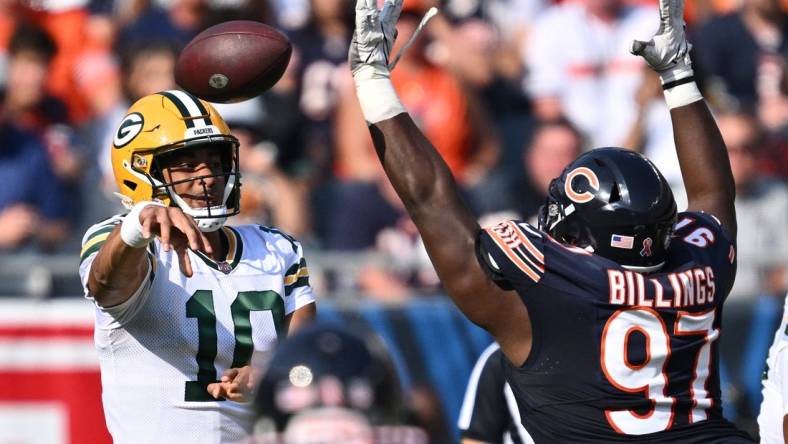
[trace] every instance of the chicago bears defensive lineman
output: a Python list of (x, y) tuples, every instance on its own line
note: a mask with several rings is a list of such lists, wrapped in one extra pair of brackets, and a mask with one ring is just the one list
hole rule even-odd
[(689, 211), (677, 214), (672, 192), (655, 166), (639, 154), (616, 148), (597, 149), (580, 156), (552, 183), (538, 228), (513, 220), (482, 230), (461, 199), (446, 165), (403, 108), (389, 80), (389, 52), (396, 35), (395, 26), (403, 0), (387, 0), (380, 12), (374, 0), (357, 0), (356, 29), (349, 57), (360, 103), (384, 169), (420, 231), (432, 261), (449, 295), (469, 319), (491, 332), (507, 357), (506, 374), (518, 404), (523, 424), (536, 443), (625, 442), (737, 443), (751, 440), (722, 417), (717, 353), (722, 305), (734, 279), (736, 225), (733, 182), (726, 150), (714, 121), (694, 81), (684, 31), (683, 0), (660, 0), (660, 30), (650, 42), (633, 42), (632, 52), (641, 56), (661, 76), (689, 201)]
[(243, 441), (251, 431), (254, 413), (248, 401), (252, 376), (250, 364), (254, 356), (271, 352), (281, 336), (314, 318), (315, 307), (302, 247), (297, 241), (273, 228), (253, 225), (225, 226), (226, 219), (239, 212), (240, 185), (238, 167), (238, 142), (214, 107), (183, 91), (171, 90), (147, 96), (134, 103), (119, 126), (111, 149), (115, 180), (129, 213), (112, 217), (91, 227), (83, 237), (80, 273), (86, 297), (95, 302), (95, 343), (99, 352), (106, 422), (115, 442), (141, 443), (150, 442), (214, 443)]

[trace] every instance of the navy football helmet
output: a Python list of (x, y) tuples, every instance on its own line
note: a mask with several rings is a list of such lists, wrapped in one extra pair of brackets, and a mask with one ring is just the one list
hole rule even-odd
[(598, 148), (583, 154), (565, 168), (561, 175), (550, 183), (546, 204), (540, 209), (539, 226), (559, 242), (590, 250), (623, 266), (636, 271), (647, 272), (656, 271), (664, 264), (677, 211), (672, 191), (665, 179), (652, 162), (636, 152), (619, 148)]
[[(317, 323), (306, 327), (290, 337), (277, 348), (260, 382), (255, 401), (258, 417), (255, 433), (258, 439), (279, 434), (279, 443), (328, 442), (390, 442), (377, 437), (379, 427), (392, 427), (402, 422), (404, 413), (402, 391), (394, 366), (382, 341), (372, 334), (356, 334), (344, 326), (327, 323)], [(422, 430), (415, 430), (415, 436), (426, 436)], [(424, 442), (423, 438), (397, 442)], [(317, 434), (319, 441), (303, 438)]]

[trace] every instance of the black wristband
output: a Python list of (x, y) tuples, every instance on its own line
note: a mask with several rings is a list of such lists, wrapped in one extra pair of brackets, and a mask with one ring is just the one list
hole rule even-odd
[(668, 82), (662, 85), (663, 90), (668, 90), (677, 86), (693, 82), (695, 81), (694, 76), (690, 76), (685, 78)]

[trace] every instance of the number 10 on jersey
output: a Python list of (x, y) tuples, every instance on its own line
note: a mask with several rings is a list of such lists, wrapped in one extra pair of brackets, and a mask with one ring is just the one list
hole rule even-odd
[[(198, 330), (198, 349), (196, 360), (198, 371), (196, 381), (187, 381), (185, 387), (185, 401), (207, 402), (225, 400), (213, 398), (206, 390), (207, 385), (217, 381), (217, 373), (214, 361), (217, 355), (217, 324), (212, 290), (197, 290), (186, 303), (186, 318), (197, 318)], [(238, 293), (230, 308), (234, 327), (235, 345), (231, 367), (235, 368), (249, 365), (253, 351), (252, 327), (250, 313), (254, 311), (271, 311), (273, 326), (278, 335), (282, 330), (285, 309), (283, 299), (275, 291), (244, 291)]]
[[(652, 408), (645, 415), (631, 410), (609, 410), (605, 412), (609, 425), (619, 433), (631, 435), (639, 435), (668, 430), (673, 422), (676, 398), (667, 396), (668, 375), (667, 366), (671, 353), (670, 336), (665, 322), (655, 310), (643, 307), (633, 307), (615, 312), (608, 320), (603, 330), (601, 342), (601, 367), (606, 378), (617, 389), (630, 393), (642, 393), (652, 402)], [(674, 326), (673, 336), (695, 335), (704, 337), (702, 344), (697, 350), (694, 362), (693, 376), (689, 390), (692, 401), (689, 422), (693, 423), (707, 419), (707, 409), (713, 405), (706, 388), (711, 358), (711, 343), (718, 338), (719, 330), (713, 328), (715, 313), (714, 309), (700, 313), (678, 312)], [(637, 364), (630, 363), (628, 356), (628, 345), (630, 337), (636, 331), (645, 337), (645, 360)]]

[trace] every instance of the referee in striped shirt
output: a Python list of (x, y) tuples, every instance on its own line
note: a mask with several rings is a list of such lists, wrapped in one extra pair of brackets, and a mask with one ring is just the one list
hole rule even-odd
[(509, 385), (505, 380), (503, 372), (504, 357), (497, 343), (494, 342), (484, 350), (476, 362), (469, 380), (460, 413), (458, 424), (461, 436), (461, 444), (501, 443), (524, 444), (530, 444), (534, 442), (520, 422), (520, 413), (513, 393)]

